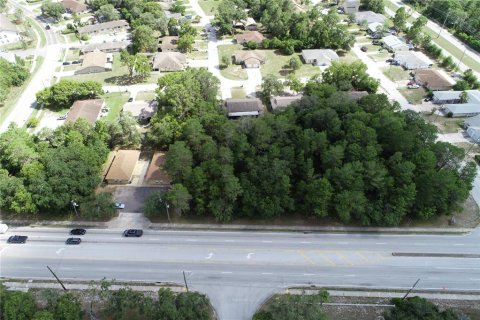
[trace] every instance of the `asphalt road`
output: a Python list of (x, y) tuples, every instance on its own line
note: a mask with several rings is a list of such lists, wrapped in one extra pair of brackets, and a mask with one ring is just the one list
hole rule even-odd
[[(208, 294), (221, 320), (238, 320), (249, 319), (261, 303), (271, 294), (293, 285), (307, 285), (351, 287), (407, 288), (420, 277), (419, 289), (461, 290), (480, 290), (480, 259), (469, 258), (395, 257), (391, 252), (452, 253), (480, 254), (480, 232), (469, 235), (391, 235), (369, 234), (317, 234), (283, 233), (145, 231), (143, 238), (121, 238), (122, 230), (88, 230), (80, 246), (67, 246), (63, 243), (68, 236), (67, 229), (29, 228), (9, 229), (8, 234), (0, 235), (0, 276), (33, 279), (53, 279), (46, 268), (47, 264), (63, 279), (99, 279), (104, 278), (129, 281), (172, 282), (183, 283), (182, 271), (185, 271), (189, 287)], [(29, 235), (28, 243), (19, 245), (5, 243), (6, 239), (13, 234)]]

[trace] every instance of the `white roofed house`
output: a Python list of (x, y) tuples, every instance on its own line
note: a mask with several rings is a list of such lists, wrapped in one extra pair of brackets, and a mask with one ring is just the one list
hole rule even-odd
[(0, 14), (0, 45), (19, 42), (21, 40), (21, 36), (18, 30), (16, 25), (15, 25), (10, 21), (6, 15), (2, 14)]
[(383, 47), (389, 51), (392, 52), (404, 51), (408, 51), (409, 49), (408, 45), (397, 37), (393, 35), (390, 35), (383, 38)]
[(464, 128), (466, 128), (466, 132), (471, 138), (477, 142), (479, 142), (480, 140), (480, 114), (473, 117), (469, 118), (464, 121)]
[(420, 52), (412, 51), (399, 51), (395, 52), (393, 60), (399, 65), (403, 67), (408, 70), (421, 69), (426, 69), (432, 67), (433, 63), (426, 55)]
[(368, 25), (367, 32), (372, 35), (379, 35), (381, 38), (383, 35), (384, 34), (379, 34), (378, 30), (382, 30), (383, 28), (383, 23), (377, 22), (373, 22), (369, 24)]
[(364, 11), (360, 12), (356, 12), (355, 14), (355, 18), (357, 23), (360, 24), (364, 21), (366, 21), (368, 25), (369, 24), (375, 22), (384, 23), (386, 19), (386, 17), (381, 14), (376, 13), (372, 11)]
[(462, 102), (461, 97), (462, 91), (433, 91), (433, 102), (438, 104), (442, 104), (442, 108), (446, 115), (451, 114), (452, 117), (464, 117), (475, 116), (480, 114), (480, 90), (466, 90), (467, 97), (466, 101)]
[(331, 65), (331, 62), (334, 61), (339, 60), (339, 57), (336, 52), (330, 49), (309, 49), (305, 50), (302, 50), (302, 57), (306, 64), (312, 64), (316, 66), (327, 66)]

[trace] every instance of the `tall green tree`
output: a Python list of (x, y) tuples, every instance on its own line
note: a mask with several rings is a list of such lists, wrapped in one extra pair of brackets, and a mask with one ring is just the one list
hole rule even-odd
[(409, 19), (409, 15), (406, 11), (405, 6), (404, 8), (403, 6), (398, 9), (397, 10), (393, 19), (393, 23), (394, 27), (398, 32), (403, 31), (406, 29), (406, 24), (408, 17)]
[(132, 48), (135, 53), (142, 52), (157, 52), (157, 39), (154, 32), (151, 27), (147, 26), (137, 26), (132, 33)]
[(385, 11), (385, 9), (384, 0), (361, 0), (361, 6), (363, 10), (376, 12), (377, 13), (384, 13)]
[(43, 16), (54, 18), (55, 20), (59, 20), (62, 16), (62, 15), (65, 11), (65, 10), (61, 4), (62, 3), (53, 2), (49, 0), (43, 2), (40, 8), (41, 11)]
[(120, 15), (113, 5), (109, 4), (107, 4), (102, 6), (97, 10), (95, 11), (95, 15), (99, 20), (104, 22), (116, 20), (120, 19)]

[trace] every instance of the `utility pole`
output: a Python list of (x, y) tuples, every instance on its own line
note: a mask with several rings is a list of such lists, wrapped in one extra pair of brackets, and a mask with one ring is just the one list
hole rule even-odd
[(402, 299), (403, 300), (405, 300), (412, 290), (413, 290), (420, 280), (420, 278), (419, 278), (408, 291)]
[(62, 287), (64, 291), (68, 291), (61, 281), (57, 276), (51, 269), (49, 266), (46, 266), (48, 269), (53, 275), (60, 284)]
[(165, 200), (165, 204), (167, 215), (167, 217), (170, 224), (171, 222), (171, 221), (169, 213), (169, 206), (167, 202)]
[(445, 25), (447, 20), (450, 13), (450, 11), (448, 11), (445, 19), (439, 32), (436, 38), (439, 38), (440, 37), (440, 33), (441, 33)]
[(183, 275), (184, 282), (186, 287), (187, 293), (189, 292), (188, 285), (186, 280), (185, 271), (182, 271)]

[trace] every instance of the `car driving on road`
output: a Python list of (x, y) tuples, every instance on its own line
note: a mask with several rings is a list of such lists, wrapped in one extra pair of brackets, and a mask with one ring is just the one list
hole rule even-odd
[(81, 238), (69, 238), (66, 240), (66, 244), (69, 245), (79, 245), (81, 242)]
[(143, 234), (143, 230), (139, 229), (127, 229), (129, 230), (125, 230), (123, 234), (124, 237), (141, 237)]
[(77, 228), (76, 229), (72, 229), (70, 232), (71, 235), (85, 235), (86, 231), (85, 229)]
[(25, 243), (28, 237), (27, 236), (15, 235), (10, 237), (9, 237), (7, 241), (9, 243)]

